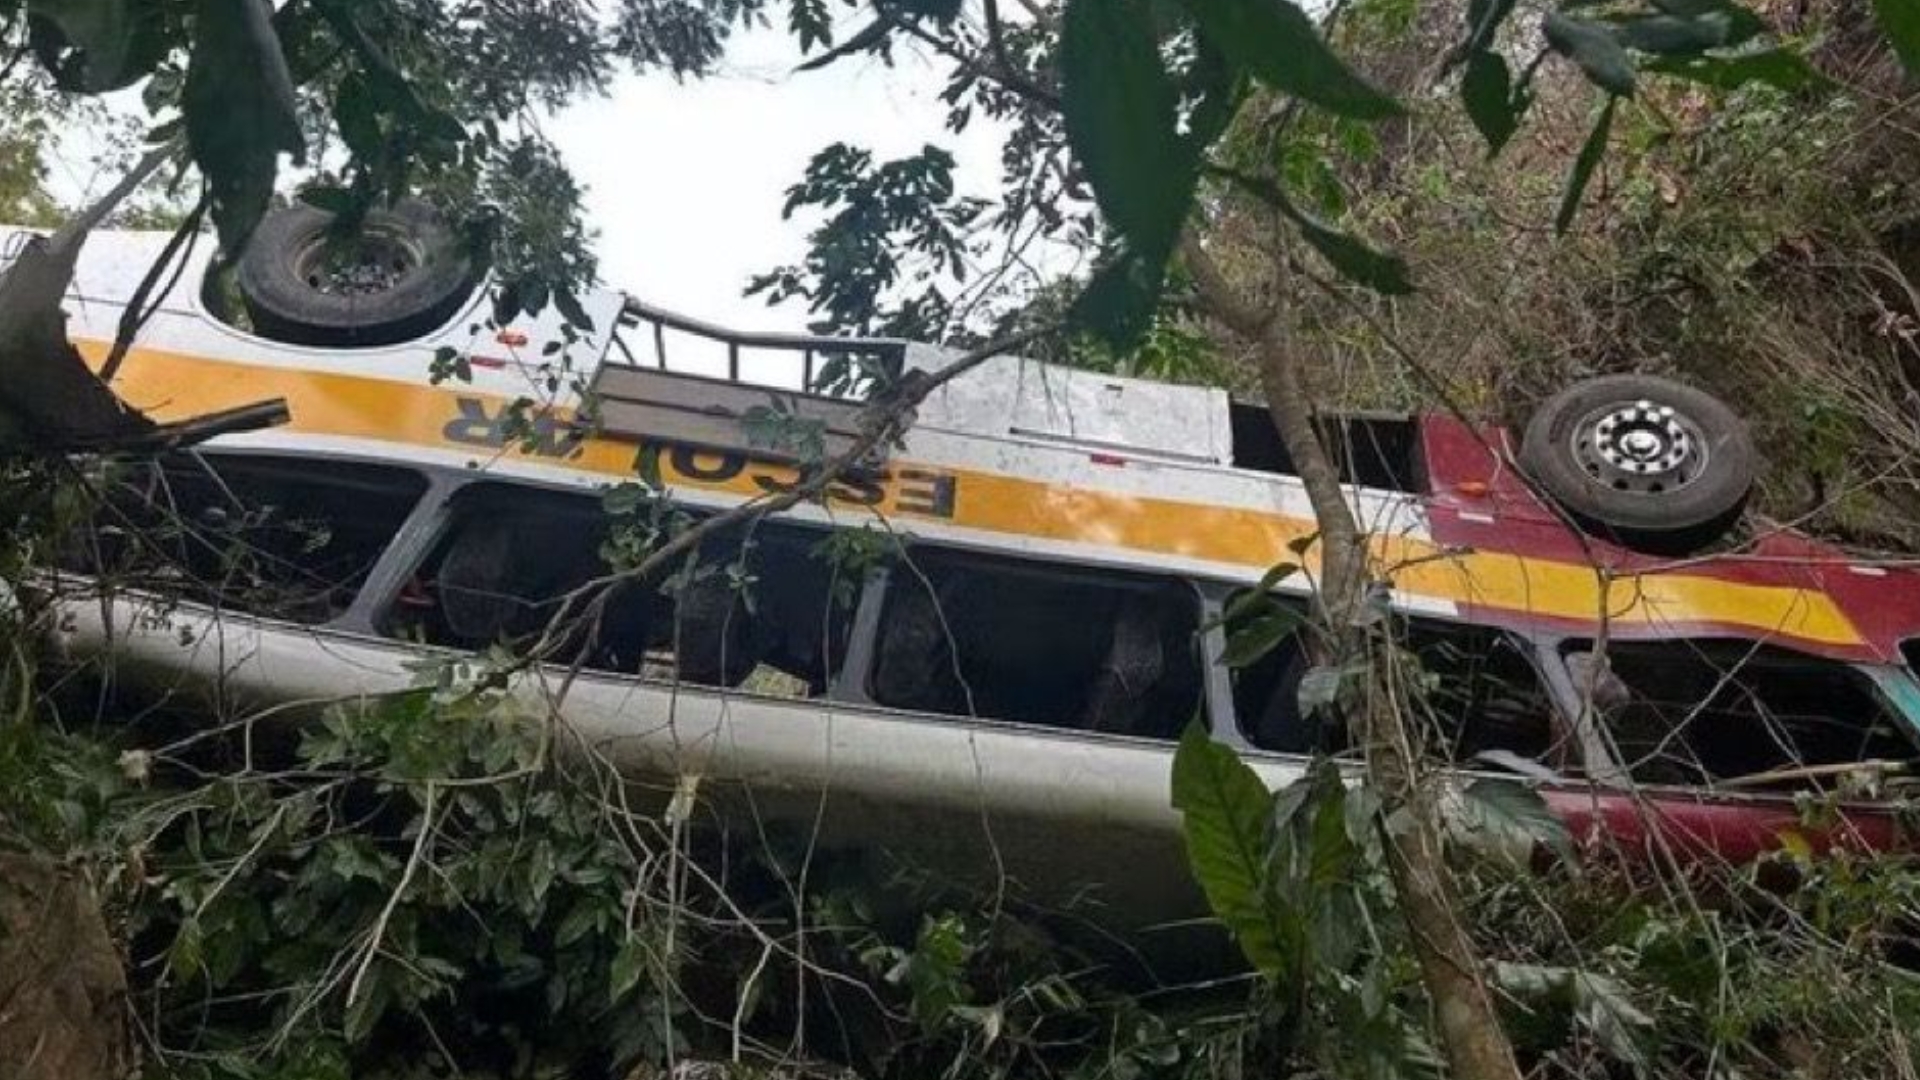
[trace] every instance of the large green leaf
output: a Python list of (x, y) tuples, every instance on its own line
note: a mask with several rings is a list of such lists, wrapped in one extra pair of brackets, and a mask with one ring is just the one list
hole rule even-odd
[(1908, 72), (1920, 77), (1920, 4), (1912, 0), (1874, 0), (1876, 17)]
[[(70, 46), (78, 55), (63, 59), (55, 73), (63, 87), (91, 93), (108, 91), (127, 85), (152, 66), (141, 62), (148, 50), (141, 47), (142, 32), (155, 17), (132, 0), (29, 0), (26, 6), (29, 15), (45, 22), (35, 29), (35, 42), (46, 60), (59, 51), (58, 45)], [(49, 26), (56, 35), (49, 39)]]
[(1552, 48), (1575, 62), (1593, 83), (1615, 96), (1632, 96), (1635, 88), (1633, 65), (1623, 46), (1609, 29), (1601, 25), (1569, 16), (1559, 11), (1547, 13), (1543, 25), (1544, 35)]
[(1384, 295), (1406, 295), (1415, 291), (1406, 262), (1399, 255), (1378, 250), (1351, 234), (1338, 229), (1304, 212), (1297, 212), (1292, 215), (1305, 240), (1343, 276)]
[(1327, 223), (1294, 205), (1284, 192), (1275, 188), (1264, 192), (1269, 201), (1298, 227), (1304, 239), (1344, 277), (1386, 295), (1404, 295), (1414, 291), (1408, 268), (1399, 256), (1374, 249), (1362, 240)]
[(1229, 628), (1226, 644), (1219, 662), (1230, 669), (1246, 667), (1256, 663), (1297, 633), (1304, 621), (1304, 615), (1293, 609), (1272, 601), (1264, 610), (1245, 618)]
[(1172, 804), (1181, 813), (1190, 866), (1215, 915), (1227, 926), (1253, 966), (1264, 974), (1277, 977), (1288, 969), (1298, 933), (1270, 891), (1267, 857), (1272, 840), (1272, 795), (1258, 776), (1232, 749), (1213, 741), (1200, 723), (1189, 725), (1175, 753), (1172, 774)]
[(1359, 119), (1379, 119), (1404, 113), (1403, 108), (1392, 98), (1369, 84), (1336, 55), (1323, 39), (1312, 19), (1291, 0), (1184, 0), (1208, 40), (1239, 65), (1270, 86), (1341, 115)]
[(351, 153), (363, 161), (370, 161), (381, 155), (385, 141), (379, 121), (382, 105), (378, 92), (370, 80), (356, 73), (341, 80), (335, 103), (334, 116), (344, 142)]
[(1467, 61), (1462, 84), (1462, 97), (1468, 116), (1488, 144), (1489, 157), (1497, 155), (1515, 132), (1526, 106), (1525, 98), (1515, 94), (1508, 65), (1500, 54), (1486, 50), (1472, 52)]
[(1605, 152), (1610, 135), (1612, 120), (1619, 97), (1609, 96), (1579, 153), (1569, 177), (1555, 221), (1556, 234), (1564, 234), (1576, 216), (1592, 175)]
[(273, 190), (280, 152), (290, 152), (298, 163), (305, 155), (292, 82), (266, 5), (261, 0), (199, 0), (196, 4), (195, 41), (182, 96), (189, 148), (193, 158), (208, 181), (213, 199), (212, 211), (223, 249), (231, 256), (238, 254), (266, 209)]
[(1074, 151), (1092, 183), (1096, 199), (1107, 220), (1137, 252), (1169, 251), (1188, 207), (1194, 184), (1195, 158), (1177, 129), (1177, 92), (1161, 60), (1151, 9), (1146, 0), (1070, 0), (1065, 9), (1061, 44), (1065, 128)]
[(1649, 53), (1673, 55), (1696, 55), (1708, 49), (1733, 47), (1745, 42), (1764, 31), (1765, 27), (1759, 18), (1746, 10), (1729, 5), (1694, 13), (1684, 14), (1666, 13), (1643, 15), (1619, 20), (1614, 27), (1616, 38), (1626, 47)]
[(1086, 287), (1075, 301), (1070, 314), (1070, 321), (1093, 334), (1115, 349), (1131, 349), (1142, 341), (1150, 330), (1164, 281), (1167, 253), (1154, 257), (1128, 247), (1121, 247), (1108, 253), (1095, 270)]
[(1481, 779), (1473, 782), (1463, 792), (1464, 804), (1470, 817), (1469, 826), (1493, 851), (1521, 864), (1529, 861), (1536, 846), (1545, 846), (1565, 860), (1573, 859), (1571, 839), (1565, 824), (1553, 814), (1540, 794), (1531, 787), (1514, 781), (1498, 779)]
[(1234, 624), (1271, 608), (1277, 603), (1270, 594), (1282, 582), (1300, 571), (1300, 566), (1294, 562), (1282, 561), (1269, 568), (1254, 587), (1240, 593), (1226, 604), (1221, 614), (1215, 620), (1211, 620), (1202, 629), (1208, 629), (1217, 624)]
[(1752, 82), (1764, 83), (1783, 91), (1794, 92), (1831, 83), (1828, 79), (1809, 64), (1803, 55), (1791, 48), (1779, 47), (1735, 56), (1655, 57), (1643, 63), (1642, 70), (1683, 79), (1724, 90), (1733, 90)]
[(1494, 982), (1505, 995), (1534, 1008), (1551, 1007), (1569, 1014), (1611, 1055), (1636, 1067), (1646, 1064), (1645, 1040), (1654, 1030), (1657, 1022), (1635, 1004), (1626, 986), (1609, 976), (1577, 968), (1521, 963), (1501, 962), (1494, 964)]
[(1195, 61), (1187, 76), (1189, 98), (1192, 103), (1188, 116), (1186, 137), (1196, 162), (1204, 155), (1207, 149), (1224, 131), (1231, 121), (1246, 93), (1248, 81), (1241, 69), (1219, 48), (1203, 36), (1198, 41)]

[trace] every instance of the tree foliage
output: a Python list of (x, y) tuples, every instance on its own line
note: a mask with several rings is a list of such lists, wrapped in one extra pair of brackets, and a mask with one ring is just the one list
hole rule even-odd
[(759, 11), (756, 1), (623, 0), (604, 13), (579, 0), (517, 4), (318, 0), (275, 6), (263, 0), (5, 0), (0, 3), (0, 51), (10, 57), (0, 89), (45, 76), (66, 101), (139, 85), (155, 143), (183, 136), (186, 156), (204, 182), (225, 255), (235, 259), (286, 174), (286, 163), (309, 165), (308, 198), (343, 214), (348, 228), (368, 206), (425, 191), (467, 232), (479, 253), (493, 260), (510, 302), (539, 308), (549, 296), (569, 302), (595, 274), (574, 186), (539, 133), (538, 112), (605, 88), (618, 65), (696, 75), (714, 61), (732, 29)]

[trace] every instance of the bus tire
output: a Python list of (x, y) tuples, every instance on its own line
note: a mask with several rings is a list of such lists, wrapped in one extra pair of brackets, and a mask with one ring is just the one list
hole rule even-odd
[(1738, 520), (1755, 480), (1756, 456), (1746, 425), (1723, 401), (1691, 386), (1650, 375), (1607, 375), (1576, 383), (1545, 401), (1526, 428), (1519, 460), (1524, 471), (1565, 511), (1593, 535), (1653, 554), (1677, 554), (1693, 551), (1721, 537)]
[(396, 343), (426, 335), (455, 314), (473, 290), (473, 264), (453, 235), (425, 203), (405, 199), (391, 207), (370, 209), (356, 237), (335, 241), (327, 234), (335, 215), (302, 202), (270, 212), (257, 227), (238, 266), (238, 285), (254, 330), (262, 336), (292, 344), (334, 346), (371, 346)]

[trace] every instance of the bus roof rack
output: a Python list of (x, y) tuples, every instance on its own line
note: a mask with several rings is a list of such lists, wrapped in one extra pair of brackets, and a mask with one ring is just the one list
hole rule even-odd
[[(618, 334), (615, 339), (629, 366), (711, 378), (786, 391), (820, 393), (829, 362), (840, 357), (875, 364), (889, 383), (901, 374), (908, 342), (896, 339), (743, 331), (722, 327), (660, 308), (629, 296), (625, 298), (620, 317), (622, 327), (650, 327), (640, 351)], [(860, 388), (858, 379), (848, 379), (830, 397), (853, 397)], [(680, 350), (669, 349), (670, 342), (683, 345)]]

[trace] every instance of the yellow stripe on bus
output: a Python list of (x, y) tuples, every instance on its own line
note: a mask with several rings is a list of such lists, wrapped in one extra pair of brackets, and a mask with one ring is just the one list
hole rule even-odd
[[(1601, 576), (1584, 564), (1481, 551), (1441, 556), (1430, 544), (1404, 538), (1377, 538), (1374, 553), (1401, 593), (1536, 617), (1642, 627), (1722, 625), (1748, 633), (1839, 646), (1858, 646), (1865, 640), (1829, 596), (1816, 590), (1747, 584), (1677, 571), (1621, 577), (1610, 582), (1603, 605)], [(497, 453), (507, 459), (530, 460), (518, 450), (488, 450), (447, 439), (448, 424), (460, 417), (460, 399), (479, 400), (496, 414), (508, 399), (462, 387), (439, 387), (367, 376), (232, 362), (152, 349), (132, 350), (114, 385), (125, 400), (163, 422), (278, 396), (287, 399), (293, 419), (284, 430), (400, 443), (470, 453), (477, 462)], [(952, 478), (951, 524), (964, 528), (1243, 566), (1256, 572), (1285, 557), (1288, 542), (1312, 533), (1313, 522), (1267, 512), (1041, 483), (1013, 476), (941, 466), (927, 469)], [(542, 458), (542, 463), (615, 477), (634, 476), (636, 448), (631, 442), (587, 438), (564, 457)], [(754, 477), (792, 478), (791, 468), (761, 465), (721, 480), (697, 480), (668, 466), (662, 469), (668, 483), (750, 496), (763, 490)], [(884, 514), (913, 513), (927, 495), (898, 482), (884, 486), (874, 508)], [(107, 348), (103, 342), (77, 342), (90, 363), (100, 364)], [(913, 463), (895, 463), (895, 476), (915, 469)]]

